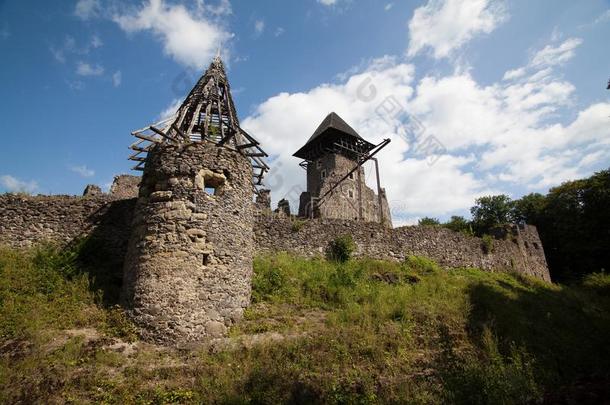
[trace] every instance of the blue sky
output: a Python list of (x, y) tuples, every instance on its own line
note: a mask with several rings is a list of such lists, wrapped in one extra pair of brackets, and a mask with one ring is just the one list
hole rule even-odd
[[(80, 194), (88, 182), (107, 186), (116, 174), (129, 172), (128, 147), (132, 140), (129, 132), (152, 123), (178, 104), (221, 45), (241, 123), (273, 157), (273, 169), (267, 178), (275, 202), (286, 195), (294, 203), (304, 185), (304, 175), (293, 155), (328, 112), (335, 110), (366, 138), (375, 142), (390, 136), (392, 142), (380, 156), (382, 176), (397, 224), (410, 223), (425, 215), (446, 218), (453, 214), (465, 214), (477, 196), (502, 192), (518, 197), (610, 166), (610, 92), (604, 89), (610, 73), (610, 2), (604, 0), (573, 1), (569, 0), (432, 0), (410, 1), (335, 0), (269, 1), (146, 1), (82, 0), (48, 2), (0, 0), (0, 49), (2, 53), (0, 114), (4, 125), (0, 153), (0, 191), (28, 191), (33, 193)], [(380, 113), (380, 106), (396, 100), (401, 116)], [(413, 139), (405, 127), (410, 122), (422, 123), (422, 131)], [(440, 146), (435, 152), (421, 146), (426, 139)]]

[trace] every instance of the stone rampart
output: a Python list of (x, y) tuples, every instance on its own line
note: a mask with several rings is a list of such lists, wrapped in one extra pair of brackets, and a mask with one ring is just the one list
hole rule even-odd
[[(512, 270), (550, 280), (542, 245), (534, 226), (513, 226), (495, 235), (492, 252), (484, 253), (482, 239), (457, 233), (441, 227), (426, 227), (412, 226), (389, 229), (378, 224), (339, 220), (321, 219), (307, 220), (302, 227), (293, 227), (291, 219), (266, 212), (256, 220), (254, 227), (254, 253), (277, 251), (287, 251), (306, 256), (323, 255), (329, 241), (342, 234), (352, 234), (357, 244), (357, 255), (398, 260), (402, 260), (408, 254), (427, 256), (448, 267), (478, 267), (488, 270)], [(109, 196), (82, 197), (68, 196), (23, 196), (7, 194), (0, 196), (0, 243), (16, 247), (25, 247), (45, 241), (68, 242), (77, 236), (89, 233), (96, 229), (112, 244), (117, 246), (117, 255), (124, 254), (126, 237), (130, 232), (130, 223), (135, 200), (115, 200)]]
[(426, 256), (436, 261), (442, 266), (450, 268), (475, 267), (487, 270), (513, 271), (534, 276), (550, 282), (550, 277), (543, 250), (536, 228), (528, 225), (518, 226), (514, 224), (496, 232), (490, 251), (486, 253), (487, 247), (482, 239), (466, 235), (438, 226), (408, 226), (390, 229), (378, 224), (353, 221), (324, 219), (307, 220), (302, 226), (293, 226), (293, 220), (271, 216), (261, 216), (255, 226), (255, 244), (258, 253), (285, 251), (305, 256), (323, 256), (329, 242), (340, 235), (351, 234), (357, 246), (356, 256), (395, 260), (404, 260), (407, 255)]
[(101, 226), (100, 233), (109, 238), (108, 242), (120, 248), (118, 254), (124, 253), (126, 241), (126, 237), (129, 233), (130, 223), (135, 200), (118, 200), (113, 196), (104, 194), (88, 197), (82, 197), (62, 195), (44, 196), (32, 196), (13, 194), (1, 194), (0, 199), (0, 244), (21, 248), (48, 242), (64, 244), (70, 242), (78, 237), (88, 235)]

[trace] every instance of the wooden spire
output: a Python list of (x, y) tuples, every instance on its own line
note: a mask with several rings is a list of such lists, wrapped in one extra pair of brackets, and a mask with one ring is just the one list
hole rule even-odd
[(181, 144), (195, 142), (211, 142), (220, 147), (225, 147), (236, 150), (251, 159), (253, 167), (253, 181), (255, 186), (262, 185), (262, 180), (265, 173), (270, 169), (261, 158), (269, 157), (261, 148), (259, 143), (239, 126), (239, 122), (230, 90), (230, 86), (222, 60), (218, 54), (190, 92), (174, 115), (162, 121), (131, 133), (138, 139), (130, 148), (137, 152), (129, 157), (139, 163), (133, 169), (142, 171), (146, 161), (144, 155), (154, 143), (168, 143)]

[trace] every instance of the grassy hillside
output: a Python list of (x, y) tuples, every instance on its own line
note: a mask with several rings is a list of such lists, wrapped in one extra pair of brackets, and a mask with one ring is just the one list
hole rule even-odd
[(610, 363), (610, 277), (602, 274), (591, 275), (578, 286), (564, 287), (514, 275), (484, 272), (472, 269), (446, 271), (424, 258), (413, 257), (403, 264), (368, 260), (351, 261), (344, 264), (279, 255), (257, 258), (253, 283), (253, 303), (242, 322), (231, 329), (229, 338), (190, 348), (163, 348), (138, 341), (133, 327), (114, 304), (116, 300), (116, 274), (104, 273), (83, 258), (82, 250), (60, 253), (50, 248), (19, 252), (0, 248), (0, 403), (47, 403), (82, 402), (159, 404), (166, 403), (279, 403), (283, 402), (372, 403), (382, 402), (492, 404), (555, 402), (564, 397), (597, 403), (608, 391)]

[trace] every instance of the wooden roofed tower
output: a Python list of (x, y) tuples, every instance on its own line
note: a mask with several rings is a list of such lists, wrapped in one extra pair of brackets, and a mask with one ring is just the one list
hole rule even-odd
[(155, 143), (162, 143), (183, 144), (197, 142), (211, 142), (219, 146), (235, 149), (251, 159), (253, 170), (253, 183), (256, 187), (261, 185), (265, 173), (270, 169), (262, 159), (268, 156), (261, 148), (259, 142), (240, 127), (235, 107), (230, 90), (230, 85), (221, 58), (217, 55), (192, 89), (179, 108), (173, 115), (161, 121), (131, 133), (139, 139), (129, 147), (135, 151), (128, 159), (138, 162), (132, 169), (137, 170), (143, 170), (146, 163), (146, 154)]
[[(391, 227), (391, 219), (385, 191), (380, 185), (378, 163), (374, 156), (391, 141), (387, 138), (376, 146), (363, 138), (334, 111), (327, 115), (308, 140), (293, 156), (304, 160), (299, 165), (307, 170), (307, 190), (300, 194), (299, 209), (299, 216), (344, 219), (353, 219), (379, 222)], [(374, 161), (377, 184), (377, 194), (366, 185), (363, 164), (369, 160)]]
[(292, 155), (310, 162), (327, 153), (340, 153), (351, 159), (356, 161), (367, 154), (371, 150), (376, 146), (365, 140), (335, 112), (331, 112), (325, 118), (305, 144), (305, 145)]

